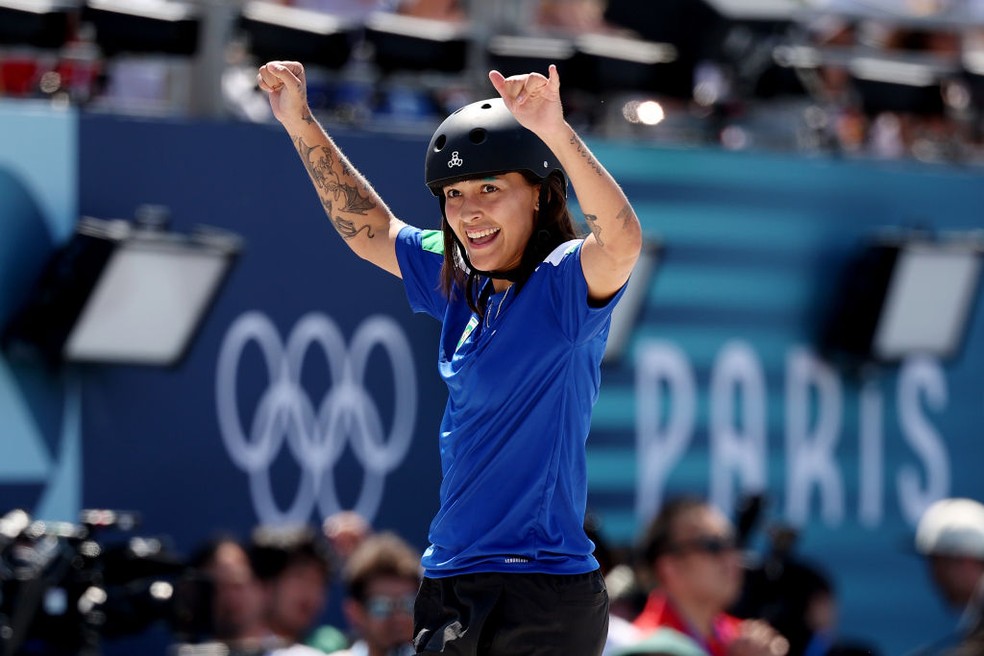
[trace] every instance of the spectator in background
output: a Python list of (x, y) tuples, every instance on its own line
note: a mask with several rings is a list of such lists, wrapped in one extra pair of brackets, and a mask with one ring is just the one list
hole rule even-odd
[(278, 0), (279, 3), (305, 9), (314, 10), (330, 14), (346, 20), (361, 22), (371, 13), (378, 10), (391, 11), (395, 0)]
[(614, 652), (612, 656), (707, 656), (707, 652), (692, 639), (676, 630), (665, 627), (661, 627), (650, 633), (643, 639), (631, 645), (620, 649)]
[(538, 27), (547, 31), (576, 35), (583, 34), (628, 33), (627, 31), (608, 22), (604, 15), (608, 4), (607, 0), (539, 0), (536, 10), (535, 22)]
[[(259, 527), (254, 531), (248, 551), (255, 573), (264, 586), (266, 597), (265, 618), (269, 631), (288, 645), (298, 645), (304, 642), (324, 608), (327, 600), (327, 590), (332, 570), (328, 545), (319, 533), (307, 526), (292, 527)], [(318, 634), (318, 644), (314, 646), (321, 651), (333, 651), (345, 645), (344, 635), (336, 630), (331, 637), (322, 626)]]
[(837, 597), (832, 583), (820, 568), (796, 557), (793, 551), (799, 534), (789, 527), (779, 526), (770, 528), (771, 550), (759, 565), (746, 569), (742, 598), (730, 611), (738, 616), (764, 619), (788, 640), (790, 656), (849, 656), (853, 655), (876, 656), (874, 648), (862, 641), (845, 641), (839, 634)]
[(690, 638), (712, 656), (782, 656), (788, 652), (788, 642), (766, 623), (758, 620), (740, 620), (724, 612), (739, 598), (743, 577), (741, 557), (730, 522), (716, 509), (701, 499), (684, 497), (666, 503), (647, 529), (643, 537), (641, 558), (659, 585), (651, 594), (644, 610), (635, 620), (635, 626), (645, 632), (654, 632), (658, 629), (671, 629)]
[(391, 656), (415, 653), (411, 643), (413, 635), (413, 610), (415, 597), (421, 580), (420, 554), (398, 536), (388, 531), (367, 537), (351, 555), (343, 572), (343, 576), (347, 591), (344, 610), (357, 641), (349, 648), (336, 652), (334, 656)]
[(213, 638), (229, 646), (231, 651), (248, 652), (260, 649), (266, 644), (269, 633), (264, 620), (265, 604), (262, 586), (254, 574), (247, 553), (236, 539), (229, 537), (221, 537), (207, 543), (190, 559), (190, 563), (209, 577), (213, 586), (212, 610)]
[(460, 0), (277, 0), (282, 4), (290, 5), (295, 7), (315, 10), (331, 14), (347, 20), (362, 22), (372, 13), (379, 11), (435, 20), (443, 20), (457, 22), (465, 20), (466, 15)]
[(975, 500), (964, 498), (952, 498), (938, 501), (930, 506), (922, 516), (917, 527), (915, 542), (916, 551), (925, 557), (934, 584), (948, 606), (962, 612), (958, 625), (952, 634), (915, 652), (921, 656), (937, 655), (956, 656), (978, 656), (984, 653), (984, 505)]
[[(373, 529), (369, 522), (360, 514), (352, 510), (341, 510), (326, 517), (322, 523), (322, 533), (330, 548), (333, 571), (342, 572), (349, 558), (366, 539), (373, 534)], [(331, 622), (340, 627), (346, 625), (343, 605), (346, 594), (345, 584), (340, 576), (332, 576), (329, 585), (326, 618), (329, 624), (317, 628), (308, 636), (307, 644), (314, 645), (331, 646), (333, 651), (341, 648), (337, 641), (339, 631)]]
[(427, 19), (454, 22), (462, 22), (466, 20), (467, 16), (464, 8), (459, 0), (400, 0), (396, 5), (396, 13), (403, 15)]
[(330, 547), (337, 564), (341, 569), (351, 555), (372, 532), (372, 528), (367, 520), (355, 511), (344, 510), (326, 517), (322, 524), (322, 531)]
[(272, 632), (268, 622), (270, 599), (266, 587), (255, 574), (246, 549), (235, 538), (223, 536), (206, 542), (188, 561), (209, 578), (213, 586), (212, 603), (212, 640), (224, 644), (231, 656), (317, 656), (324, 652), (296, 643), (295, 639)]

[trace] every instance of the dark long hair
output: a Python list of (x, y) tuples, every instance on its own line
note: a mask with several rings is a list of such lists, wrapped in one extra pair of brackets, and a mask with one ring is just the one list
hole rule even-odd
[[(566, 201), (566, 182), (561, 175), (553, 174), (542, 180), (531, 173), (519, 171), (530, 184), (540, 184), (539, 209), (534, 212), (535, 225), (518, 267), (508, 273), (508, 278), (514, 282), (514, 293), (518, 294), (533, 271), (557, 246), (579, 236)], [(446, 218), (442, 195), (442, 229), (444, 240), (444, 260), (441, 272), (441, 289), (449, 299), (458, 290), (463, 291), (468, 306), (483, 319), (487, 299), (480, 293), (486, 273), (476, 271), (470, 266), (466, 255)]]

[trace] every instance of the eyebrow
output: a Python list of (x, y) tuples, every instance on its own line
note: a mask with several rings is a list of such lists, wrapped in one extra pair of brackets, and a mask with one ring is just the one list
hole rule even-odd
[(463, 183), (471, 181), (488, 182), (492, 182), (500, 180), (503, 176), (499, 175), (491, 175), (491, 176), (468, 178), (451, 182), (443, 186), (444, 190), (452, 189)]

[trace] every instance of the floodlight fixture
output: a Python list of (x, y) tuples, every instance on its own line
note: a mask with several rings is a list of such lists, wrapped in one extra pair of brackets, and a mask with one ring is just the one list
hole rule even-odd
[(939, 244), (911, 242), (899, 250), (890, 283), (886, 291), (882, 309), (872, 340), (872, 351), (880, 361), (899, 360), (913, 353), (925, 353), (942, 358), (950, 358), (959, 351), (978, 287), (982, 261), (981, 247), (970, 242)]
[(12, 319), (3, 333), (3, 347), (11, 358), (32, 358), (54, 366), (64, 362), (112, 363), (169, 366), (180, 362), (242, 246), (239, 236), (212, 228), (200, 228), (188, 235), (122, 220), (105, 220), (86, 217), (80, 220), (73, 237), (49, 262), (26, 305)]
[(864, 247), (849, 264), (820, 337), (820, 350), (833, 357), (864, 363), (894, 363), (919, 353), (947, 360), (958, 355), (964, 342), (968, 323), (977, 299), (984, 251), (984, 235), (977, 233), (964, 233), (934, 241), (921, 235), (880, 239)]

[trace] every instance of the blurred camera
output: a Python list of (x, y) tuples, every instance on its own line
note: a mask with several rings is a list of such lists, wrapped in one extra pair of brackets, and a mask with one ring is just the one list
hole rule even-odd
[(0, 518), (0, 656), (98, 654), (102, 639), (138, 634), (157, 622), (166, 622), (177, 639), (191, 642), (210, 633), (212, 586), (208, 579), (176, 557), (161, 538), (130, 535), (140, 522), (136, 513), (102, 509), (83, 510), (78, 523), (33, 521), (25, 511), (16, 508)]

